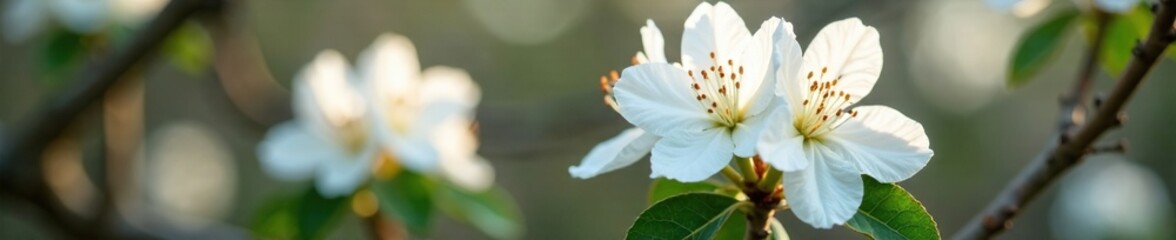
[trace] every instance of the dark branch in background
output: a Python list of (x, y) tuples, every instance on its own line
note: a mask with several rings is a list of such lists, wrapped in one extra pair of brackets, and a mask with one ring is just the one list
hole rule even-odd
[(56, 138), (88, 107), (100, 101), (105, 92), (126, 72), (142, 59), (156, 50), (172, 31), (197, 12), (221, 9), (222, 0), (171, 0), (156, 18), (142, 28), (130, 42), (85, 71), (75, 80), (76, 85), (58, 94), (43, 107), (43, 111), (32, 114), (13, 133), (0, 148), (0, 193), (27, 201), (45, 212), (48, 219), (76, 238), (152, 238), (126, 229), (103, 229), (83, 219), (79, 219), (64, 207), (47, 185), (41, 171), (41, 155), (48, 143)]
[(1120, 112), (1159, 57), (1176, 37), (1173, 31), (1173, 22), (1176, 17), (1176, 0), (1162, 0), (1157, 7), (1155, 19), (1147, 39), (1134, 48), (1133, 57), (1114, 88), (1106, 98), (1097, 101), (1097, 110), (1085, 124), (1081, 121), (1083, 113), (1075, 113), (1089, 90), (1090, 81), (1097, 57), (1104, 27), (1100, 27), (1098, 40), (1093, 44), (1077, 84), (1071, 94), (1063, 97), (1060, 129), (1057, 137), (1033, 159), (1031, 163), (994, 198), (988, 207), (977, 215), (954, 236), (955, 239), (988, 239), (1010, 227), (1011, 221), (1024, 206), (1064, 173), (1078, 164), (1085, 155), (1091, 152), (1091, 145), (1101, 135), (1108, 130), (1121, 124), (1121, 116)]

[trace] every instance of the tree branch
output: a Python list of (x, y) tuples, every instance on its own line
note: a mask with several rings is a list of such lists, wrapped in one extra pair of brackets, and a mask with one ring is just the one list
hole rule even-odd
[[(1120, 112), (1160, 56), (1173, 40), (1173, 21), (1176, 17), (1176, 0), (1163, 0), (1159, 3), (1155, 18), (1146, 41), (1135, 47), (1133, 57), (1109, 96), (1098, 104), (1097, 109), (1088, 123), (1073, 120), (1061, 122), (1058, 137), (1054, 138), (1032, 161), (1029, 165), (994, 198), (988, 207), (977, 215), (955, 235), (954, 239), (988, 239), (1010, 227), (1011, 221), (1022, 208), (1065, 172), (1078, 164), (1088, 151), (1092, 143), (1107, 130), (1118, 125)], [(1072, 93), (1063, 98), (1061, 119), (1079, 119), (1085, 114), (1074, 114), (1075, 110), (1089, 90), (1089, 84), (1097, 56), (1102, 36), (1099, 36), (1087, 55), (1086, 64)], [(1105, 32), (1101, 26), (1097, 32)]]
[(45, 105), (42, 112), (35, 113), (23, 121), (22, 128), (16, 130), (0, 148), (0, 193), (26, 200), (45, 211), (51, 221), (73, 236), (81, 238), (151, 238), (150, 236), (124, 232), (127, 229), (101, 230), (82, 219), (78, 219), (63, 206), (47, 185), (41, 173), (41, 154), (49, 142), (61, 135), (64, 129), (90, 105), (99, 101), (105, 92), (129, 69), (156, 49), (172, 31), (179, 27), (184, 21), (198, 12), (219, 9), (223, 3), (222, 0), (171, 0), (168, 5), (129, 42), (116, 53), (104, 58), (78, 76), (77, 85), (58, 94)]

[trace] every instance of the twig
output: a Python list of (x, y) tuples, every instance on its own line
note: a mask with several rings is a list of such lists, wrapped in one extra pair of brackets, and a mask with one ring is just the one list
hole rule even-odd
[[(1132, 58), (1113, 90), (1100, 104), (1090, 120), (1082, 125), (1076, 124), (1059, 130), (1058, 137), (1051, 141), (1014, 180), (1009, 183), (992, 201), (988, 207), (977, 215), (954, 236), (955, 239), (985, 239), (993, 237), (1009, 227), (1012, 219), (1026, 204), (1039, 194), (1062, 174), (1079, 163), (1093, 142), (1106, 131), (1118, 124), (1120, 112), (1159, 57), (1174, 39), (1172, 32), (1173, 21), (1176, 17), (1176, 0), (1163, 0), (1159, 4), (1157, 13), (1146, 41), (1135, 47)], [(1097, 60), (1090, 58), (1078, 84), (1088, 84), (1090, 68), (1094, 68), (1094, 64), (1088, 63)], [(1085, 91), (1089, 87), (1076, 86), (1074, 91)], [(1073, 112), (1062, 111), (1063, 118)], [(1063, 101), (1063, 104), (1078, 104), (1075, 102)], [(1098, 52), (1099, 48), (1091, 48), (1092, 52)], [(1071, 93), (1075, 96), (1082, 96), (1082, 93)], [(1101, 41), (1102, 36), (1098, 36), (1096, 42)], [(1087, 56), (1097, 56), (1097, 53), (1091, 53)], [(1063, 106), (1064, 111), (1069, 106)]]
[(78, 85), (59, 94), (44, 107), (44, 111), (34, 114), (23, 122), (24, 128), (17, 129), (16, 133), (8, 138), (4, 146), (0, 146), (0, 193), (26, 200), (45, 211), (51, 221), (73, 236), (80, 238), (151, 238), (149, 235), (98, 229), (73, 215), (58, 201), (41, 176), (41, 153), (47, 144), (61, 134), (64, 129), (84, 110), (99, 99), (127, 70), (158, 47), (169, 34), (195, 13), (202, 11), (219, 9), (223, 3), (221, 0), (173, 0), (124, 47), (116, 53), (105, 58), (79, 76)]

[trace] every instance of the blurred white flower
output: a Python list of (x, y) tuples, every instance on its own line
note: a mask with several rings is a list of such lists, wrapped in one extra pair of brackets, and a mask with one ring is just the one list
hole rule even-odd
[[(1008, 12), (1019, 17), (1027, 17), (1032, 16), (1038, 13), (1049, 5), (1052, 0), (984, 0), (992, 8), (1002, 12)], [(1126, 13), (1135, 7), (1142, 0), (1072, 0), (1077, 7), (1083, 9), (1090, 9), (1092, 5), (1103, 11), (1114, 13)]]
[(322, 52), (297, 75), (293, 82), (293, 106), (296, 119), (274, 126), (259, 145), (259, 157), (264, 170), (272, 176), (282, 180), (302, 180), (314, 177), (318, 192), (324, 196), (333, 197), (351, 193), (372, 174), (370, 170), (377, 153), (376, 142), (370, 140), (365, 114), (365, 104), (360, 94), (353, 86), (355, 77), (342, 55), (331, 49)]
[(362, 82), (363, 94), (372, 109), (367, 118), (383, 150), (410, 169), (421, 172), (430, 173), (441, 172), (451, 181), (471, 190), (481, 190), (493, 184), (493, 170), (487, 161), (476, 154), (477, 141), (472, 128), (475, 108), (480, 100), (480, 89), (464, 70), (441, 66), (431, 67), (421, 72), (414, 46), (406, 37), (389, 34), (383, 34), (362, 54), (359, 61), (359, 77)]
[(755, 154), (755, 145), (767, 115), (765, 111), (773, 102), (772, 88), (776, 80), (767, 74), (771, 58), (771, 37), (781, 21), (776, 17), (765, 21), (753, 36), (738, 14), (726, 3), (720, 2), (712, 6), (709, 2), (700, 4), (686, 21), (682, 42), (682, 67), (664, 63), (645, 63), (625, 69), (614, 90), (619, 111), (624, 118), (643, 130), (662, 138), (653, 144), (651, 160), (653, 177), (662, 176), (684, 182), (702, 181), (724, 168), (733, 156), (749, 157)]
[(233, 156), (224, 140), (216, 136), (212, 130), (203, 125), (189, 122), (178, 122), (165, 125), (154, 132), (146, 145), (146, 164), (148, 168), (145, 184), (148, 190), (147, 194), (149, 206), (178, 227), (193, 230), (201, 229), (224, 218), (232, 206), (237, 184), (237, 177)]
[(1095, 157), (1087, 160), (1064, 179), (1050, 214), (1050, 223), (1054, 236), (1060, 239), (1165, 239), (1171, 237), (1172, 210), (1171, 199), (1161, 179), (1152, 171), (1122, 158), (1099, 158)]
[(776, 60), (780, 63), (776, 93), (782, 97), (773, 114), (758, 146), (760, 157), (775, 168), (784, 171), (784, 190), (787, 201), (799, 219), (817, 228), (828, 228), (836, 224), (842, 224), (853, 216), (862, 201), (863, 185), (860, 174), (866, 174), (882, 182), (889, 183), (907, 179), (925, 166), (933, 154), (922, 125), (894, 109), (884, 106), (862, 106), (849, 109), (871, 91), (881, 72), (883, 56), (878, 33), (873, 27), (866, 26), (856, 17), (829, 24), (819, 32), (802, 56), (794, 37), (779, 38), (776, 43)]
[(1027, 17), (1035, 15), (1045, 9), (1051, 2), (1051, 0), (985, 0), (985, 3), (990, 7), (1001, 12), (1010, 13), (1015, 16), (1020, 17)]
[[(634, 127), (626, 130), (617, 136), (599, 144), (592, 149), (582, 161), (581, 165), (569, 167), (569, 173), (574, 177), (586, 179), (631, 165), (649, 153), (660, 137), (646, 132), (639, 128)], [(640, 29), (644, 51), (638, 51), (634, 57), (634, 64), (657, 63), (667, 63), (664, 51), (664, 39), (660, 31), (652, 20), (647, 20), (646, 25)], [(619, 108), (612, 93), (613, 88), (620, 78), (611, 79), (602, 75), (601, 84), (606, 94), (604, 102), (619, 113)]]
[(32, 37), (49, 27), (60, 26), (71, 32), (82, 34), (92, 34), (100, 31), (112, 23), (117, 24), (137, 25), (152, 17), (166, 4), (169, 0), (7, 0), (3, 14), (3, 34), (7, 42), (20, 42)]

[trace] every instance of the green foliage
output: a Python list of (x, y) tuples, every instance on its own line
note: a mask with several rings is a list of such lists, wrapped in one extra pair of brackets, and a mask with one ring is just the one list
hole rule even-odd
[(437, 193), (436, 199), (441, 209), (450, 215), (457, 219), (465, 221), (492, 237), (498, 239), (516, 239), (521, 237), (523, 225), (521, 213), (508, 193), (501, 188), (495, 187), (479, 192), (472, 192), (451, 184), (443, 184)]
[(179, 28), (174, 31), (168, 38), (162, 47), (162, 52), (172, 65), (189, 74), (198, 75), (208, 68), (213, 54), (214, 48), (207, 31), (197, 23), (189, 21)]
[(61, 84), (66, 79), (70, 77), (85, 55), (87, 50), (84, 43), (84, 36), (67, 31), (55, 31), (46, 44), (42, 46), (42, 59), (40, 67), (40, 75), (44, 76), (42, 80), (49, 85), (54, 86)]
[(739, 201), (729, 196), (711, 193), (687, 193), (674, 196), (658, 202), (643, 212), (628, 231), (626, 239), (710, 239), (717, 234), (733, 211), (737, 208)]
[(713, 239), (744, 239), (747, 222), (746, 214), (741, 211), (733, 211), (715, 234)]
[(323, 239), (338, 222), (347, 205), (346, 197), (324, 198), (319, 195), (315, 189), (311, 188), (301, 194), (292, 196), (276, 198), (262, 205), (257, 212), (251, 225), (252, 230), (260, 237), (282, 239)]
[(1055, 59), (1064, 42), (1065, 33), (1071, 23), (1078, 16), (1078, 12), (1072, 10), (1061, 13), (1049, 20), (1035, 27), (1022, 37), (1019, 42), (1014, 53), (1010, 68), (1008, 83), (1009, 87), (1018, 87), (1024, 85), (1038, 73), (1042, 68)]
[(648, 196), (648, 203), (652, 204), (670, 197), (680, 194), (694, 192), (716, 192), (721, 188), (717, 185), (710, 182), (698, 182), (686, 183), (664, 178), (658, 178), (651, 184)]
[(1146, 38), (1154, 18), (1154, 16), (1146, 5), (1141, 4), (1134, 9), (1122, 15), (1115, 16), (1108, 24), (1103, 45), (1100, 50), (1100, 62), (1103, 68), (1113, 79), (1117, 79), (1124, 69), (1132, 57), (1132, 50), (1136, 47), (1137, 41)]
[(431, 193), (434, 184), (426, 177), (410, 171), (401, 171), (393, 178), (388, 180), (375, 182), (372, 189), (379, 200), (379, 208), (382, 215), (393, 217), (403, 222), (410, 232), (416, 235), (426, 235), (432, 222), (434, 208)]
[(894, 184), (886, 183), (881, 183), (863, 174), (864, 190), (864, 195), (862, 203), (856, 215), (847, 222), (846, 227), (876, 239), (941, 239), (936, 223), (920, 202), (902, 188)]

